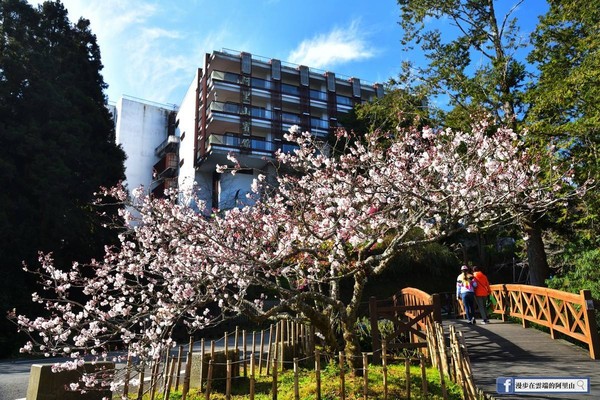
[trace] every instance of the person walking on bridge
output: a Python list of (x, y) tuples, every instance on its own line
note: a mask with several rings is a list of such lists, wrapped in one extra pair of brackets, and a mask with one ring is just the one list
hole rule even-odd
[(489, 322), (487, 314), (486, 303), (488, 298), (491, 293), (489, 281), (487, 277), (483, 272), (480, 267), (474, 265), (473, 269), (474, 273), (473, 274), (475, 278), (477, 284), (475, 288), (475, 300), (480, 313), (482, 319), (482, 323), (485, 324)]
[(462, 301), (466, 316), (467, 321), (471, 324), (475, 324), (475, 315), (474, 311), (475, 303), (475, 293), (474, 293), (477, 283), (474, 276), (471, 272), (468, 266), (464, 265), (461, 268), (461, 274), (457, 277), (456, 290), (456, 295), (457, 299)]

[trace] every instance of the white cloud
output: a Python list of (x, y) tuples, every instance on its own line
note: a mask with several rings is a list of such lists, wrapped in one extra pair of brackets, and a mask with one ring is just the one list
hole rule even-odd
[(367, 34), (359, 28), (359, 23), (356, 19), (347, 28), (335, 28), (329, 33), (319, 35), (311, 39), (304, 40), (297, 48), (290, 53), (288, 60), (293, 63), (318, 68), (332, 68), (333, 66), (353, 61), (362, 60), (374, 57), (375, 53), (369, 44), (366, 39)]

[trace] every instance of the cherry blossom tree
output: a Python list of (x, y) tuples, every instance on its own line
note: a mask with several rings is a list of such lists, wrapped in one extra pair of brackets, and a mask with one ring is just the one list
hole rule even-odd
[[(120, 186), (103, 192), (129, 206), (121, 211), (130, 229), (120, 234), (121, 246), (107, 249), (105, 257), (85, 265), (75, 264), (65, 272), (53, 264), (51, 255), (40, 255), (41, 269), (37, 271), (44, 289), (33, 298), (51, 312), (51, 316), (34, 318), (12, 315), (21, 330), (31, 338), (22, 351), (70, 355), (74, 361), (63, 368), (73, 367), (85, 355), (103, 355), (115, 340), (127, 346), (132, 354), (143, 359), (157, 359), (174, 344), (172, 336), (174, 326), (184, 324), (191, 330), (202, 329), (229, 315), (244, 314), (258, 322), (270, 318), (290, 318), (312, 323), (331, 349), (343, 349), (351, 356), (359, 351), (355, 325), (366, 282), (389, 268), (394, 256), (405, 249), (441, 239), (462, 230), (474, 231), (505, 223), (516, 222), (521, 216), (540, 213), (586, 189), (570, 185), (569, 172), (558, 165), (541, 175), (539, 159), (529, 154), (513, 131), (480, 123), (467, 132), (402, 127), (393, 132), (373, 132), (355, 140), (345, 131), (338, 131), (339, 146), (329, 147), (293, 127), (287, 140), (295, 140), (300, 148), (292, 153), (277, 153), (279, 172), (274, 185), (262, 174), (253, 184), (252, 206), (216, 212), (209, 217), (175, 201), (176, 192), (166, 199), (152, 199), (139, 190), (130, 197)], [(352, 282), (352, 296), (341, 296), (341, 281)], [(235, 173), (240, 166), (232, 155), (232, 167), (218, 167)], [(263, 307), (264, 299), (275, 300), (275, 307)], [(556, 159), (549, 148), (546, 161)]]

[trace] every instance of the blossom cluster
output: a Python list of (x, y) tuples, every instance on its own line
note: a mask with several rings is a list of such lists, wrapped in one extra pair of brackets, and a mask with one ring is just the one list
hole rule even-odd
[[(105, 257), (85, 265), (74, 263), (66, 272), (55, 266), (50, 254), (41, 254), (39, 276), (44, 295), (37, 293), (32, 297), (50, 311), (50, 317), (13, 316), (21, 330), (29, 334), (31, 340), (22, 351), (69, 356), (75, 361), (64, 366), (70, 369), (85, 357), (104, 357), (115, 342), (127, 348), (132, 356), (145, 360), (159, 359), (174, 343), (172, 336), (174, 327), (183, 323), (191, 330), (202, 329), (230, 314), (245, 313), (254, 317), (275, 317), (284, 312), (311, 319), (310, 315), (353, 315), (340, 296), (339, 282), (344, 277), (356, 279), (353, 307), (360, 299), (361, 279), (384, 271), (392, 257), (404, 248), (445, 237), (459, 230), (480, 230), (495, 224), (518, 220), (520, 215), (543, 211), (562, 199), (555, 188), (567, 185), (569, 172), (553, 169), (555, 175), (541, 179), (538, 159), (528, 153), (515, 133), (507, 129), (494, 129), (481, 122), (469, 132), (410, 128), (389, 132), (373, 132), (357, 139), (342, 131), (336, 145), (326, 145), (293, 127), (288, 138), (295, 140), (300, 148), (292, 153), (277, 153), (277, 161), (282, 167), (274, 185), (261, 174), (252, 185), (254, 197), (252, 206), (217, 211), (208, 217), (176, 201), (177, 192), (164, 199), (151, 198), (142, 189), (129, 194), (122, 186), (103, 190), (102, 194), (123, 202), (122, 214), (129, 228), (119, 235), (120, 246), (106, 249)], [(276, 301), (276, 306), (263, 310), (262, 301), (267, 295)], [(232, 157), (233, 167), (219, 167), (223, 171), (239, 169), (238, 160)], [(323, 312), (310, 313), (319, 306)]]

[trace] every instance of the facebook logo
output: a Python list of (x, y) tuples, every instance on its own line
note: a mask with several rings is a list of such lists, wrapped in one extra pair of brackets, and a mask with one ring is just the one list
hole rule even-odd
[(510, 394), (514, 393), (514, 382), (513, 378), (509, 377), (500, 377), (496, 378), (496, 389), (497, 393), (502, 394)]

